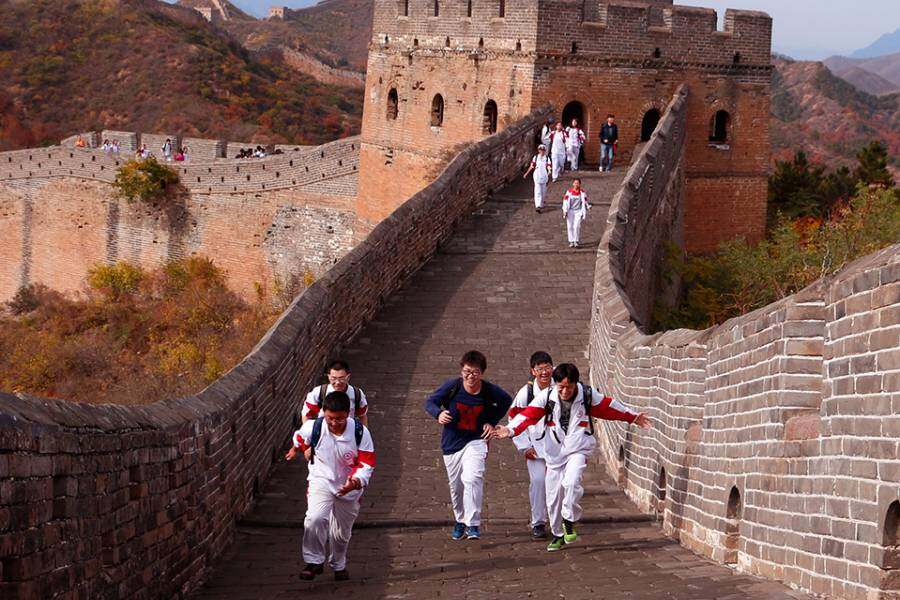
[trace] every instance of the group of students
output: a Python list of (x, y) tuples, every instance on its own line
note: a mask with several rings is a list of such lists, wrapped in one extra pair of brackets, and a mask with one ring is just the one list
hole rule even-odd
[[(453, 540), (480, 539), (485, 469), (490, 440), (512, 438), (526, 461), (529, 476), (530, 522), (532, 538), (546, 538), (548, 524), (551, 537), (547, 551), (558, 551), (577, 540), (576, 525), (582, 515), (583, 475), (588, 459), (597, 446), (593, 426), (593, 418), (623, 421), (649, 430), (650, 419), (583, 383), (576, 365), (567, 362), (555, 366), (549, 353), (539, 350), (529, 358), (530, 378), (513, 399), (500, 387), (482, 378), (487, 368), (487, 358), (475, 349), (464, 354), (459, 363), (460, 376), (447, 380), (425, 400), (425, 411), (442, 426), (441, 449), (449, 483), (451, 505), (455, 523), (450, 535)], [(353, 525), (360, 508), (360, 499), (375, 469), (375, 450), (367, 425), (368, 406), (364, 393), (349, 384), (350, 368), (345, 361), (334, 361), (327, 367), (328, 382), (308, 393), (301, 412), (303, 426), (293, 434), (293, 444), (285, 459), (292, 460), (301, 452), (309, 463), (308, 502), (301, 552), (306, 563), (299, 576), (308, 581), (323, 573), (326, 557), (337, 581), (347, 580), (346, 558)], [(508, 414), (506, 426), (499, 423)], [(325, 552), (330, 540), (330, 553)]]

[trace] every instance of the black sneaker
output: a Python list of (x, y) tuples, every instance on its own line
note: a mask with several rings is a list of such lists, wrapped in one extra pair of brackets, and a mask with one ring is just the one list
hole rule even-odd
[(539, 524), (532, 527), (532, 531), (532, 535), (531, 533), (533, 539), (543, 539), (547, 537), (547, 532), (545, 524)]
[(323, 564), (317, 564), (307, 563), (304, 568), (299, 575), (301, 580), (312, 580), (318, 575), (323, 573)]
[(346, 568), (338, 571), (334, 571), (334, 577), (335, 581), (346, 581), (350, 579), (349, 573)]

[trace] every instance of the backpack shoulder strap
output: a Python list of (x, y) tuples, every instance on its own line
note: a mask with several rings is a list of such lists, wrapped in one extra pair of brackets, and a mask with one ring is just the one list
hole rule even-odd
[(319, 388), (318, 400), (317, 403), (321, 407), (324, 401), (326, 395), (327, 389), (327, 384), (322, 384)]
[(310, 444), (309, 442), (311, 453), (310, 460), (310, 464), (314, 463), (316, 447), (320, 441), (324, 419), (321, 416), (314, 421), (312, 433), (310, 437)]
[(457, 395), (462, 384), (461, 378), (457, 378), (454, 383), (445, 397), (441, 399), (441, 402), (440, 406), (445, 409), (449, 409), (449, 405), (451, 400)]
[(358, 419), (354, 419), (355, 427), (355, 437), (357, 448), (358, 449), (362, 441), (364, 430), (362, 422)]
[(361, 394), (359, 388), (355, 386), (351, 386), (353, 390), (354, 394), (354, 402), (355, 410), (358, 414), (360, 408), (361, 398)]
[(582, 384), (583, 396), (583, 400), (586, 418), (589, 425), (589, 434), (593, 436), (594, 430), (593, 418), (590, 413), (592, 405), (593, 393), (592, 387), (589, 385)]
[(533, 401), (534, 397), (534, 393), (533, 388), (534, 382), (533, 380), (528, 382), (527, 387), (527, 397), (526, 404), (530, 404)]

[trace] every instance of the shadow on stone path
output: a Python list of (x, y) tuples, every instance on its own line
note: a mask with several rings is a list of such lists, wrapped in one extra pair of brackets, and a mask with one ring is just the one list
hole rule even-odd
[(527, 470), (510, 442), (493, 442), (487, 468), (482, 541), (454, 542), (449, 539), (450, 510), (446, 477), (439, 449), (439, 426), (422, 411), (424, 397), (446, 378), (457, 375), (457, 358), (472, 347), (484, 351), (489, 361), (486, 377), (513, 393), (527, 380), (527, 359), (535, 349), (548, 349), (557, 362), (573, 361), (586, 372), (589, 310), (596, 250), (611, 198), (625, 174), (602, 175), (585, 172), (585, 184), (594, 206), (582, 234), (584, 250), (567, 249), (560, 201), (570, 178), (549, 187), (552, 209), (536, 215), (531, 202), (531, 180), (516, 182), (484, 204), (384, 308), (344, 353), (353, 366), (354, 380), (370, 397), (370, 418), (378, 459), (375, 477), (365, 496), (348, 557), (352, 581), (335, 585), (329, 573), (312, 583), (298, 580), (306, 485), (304, 465), (280, 461), (253, 510), (240, 524), (235, 541), (196, 598), (362, 598), (638, 598), (721, 599), (806, 598), (780, 585), (740, 574), (700, 558), (669, 539), (620, 492), (595, 457), (585, 475), (585, 517), (578, 542), (561, 553), (548, 554), (543, 543), (531, 541), (528, 529)]

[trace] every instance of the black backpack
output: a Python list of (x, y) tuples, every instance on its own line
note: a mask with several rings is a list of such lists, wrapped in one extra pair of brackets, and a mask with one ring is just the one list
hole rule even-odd
[[(348, 386), (353, 389), (354, 395), (354, 401), (355, 414), (358, 414), (360, 408), (361, 396), (360, 389), (354, 386)], [(328, 384), (324, 384), (319, 387), (319, 392), (317, 402), (318, 406), (321, 407), (327, 394), (327, 390)]]
[[(461, 388), (463, 384), (462, 378), (457, 378), (445, 397), (441, 399), (440, 407), (445, 410), (449, 410), (449, 402), (454, 398)], [(484, 385), (488, 382), (482, 381), (482, 390), (487, 405), (495, 411), (498, 409), (498, 404), (491, 394), (489, 385)]]
[[(593, 393), (592, 387), (579, 383), (583, 392), (583, 402), (588, 423), (588, 431), (585, 432), (585, 435), (594, 435), (594, 430), (593, 419), (590, 414), (590, 410), (592, 405)], [(539, 439), (543, 439), (548, 429), (548, 425), (555, 411), (555, 406), (556, 402), (550, 400), (548, 395), (548, 400), (546, 405), (544, 421), (545, 427), (544, 431)], [(558, 437), (556, 442), (559, 442)]]
[[(324, 417), (319, 417), (314, 421), (313, 430), (309, 442), (311, 453), (309, 464), (314, 464), (315, 450), (321, 438), (322, 429), (324, 421)], [(364, 430), (362, 423), (358, 419), (354, 419), (355, 430), (354, 431), (357, 448), (358, 448), (362, 441)]]

